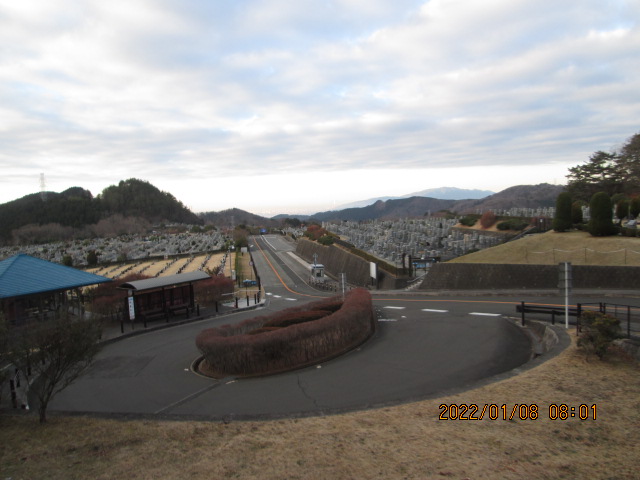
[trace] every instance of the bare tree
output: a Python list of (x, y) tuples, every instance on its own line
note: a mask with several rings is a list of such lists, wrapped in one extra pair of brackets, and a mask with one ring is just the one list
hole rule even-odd
[(4, 384), (9, 377), (9, 372), (7, 366), (8, 360), (9, 362), (8, 355), (9, 350), (8, 345), (8, 323), (2, 311), (0, 311), (0, 395), (3, 390)]
[(10, 332), (10, 357), (13, 363), (25, 373), (31, 372), (33, 379), (31, 392), (37, 400), (40, 423), (45, 423), (47, 409), (52, 398), (76, 380), (89, 366), (100, 348), (101, 325), (95, 321), (75, 318), (70, 315), (63, 314), (56, 319), (39, 322), (32, 322)]

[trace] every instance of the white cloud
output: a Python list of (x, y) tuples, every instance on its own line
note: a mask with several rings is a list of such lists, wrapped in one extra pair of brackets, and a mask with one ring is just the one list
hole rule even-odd
[[(539, 162), (570, 166), (586, 160), (591, 152), (612, 147), (636, 132), (640, 99), (636, 79), (640, 36), (638, 3), (623, 0), (554, 2), (445, 0), (387, 2), (379, 0), (200, 2), (196, 1), (74, 2), (64, 0), (0, 2), (0, 165), (3, 170), (1, 203), (31, 192), (41, 171), (62, 184), (104, 186), (132, 176), (175, 186), (174, 196), (191, 195), (197, 185), (223, 182), (224, 178), (267, 179), (275, 184), (279, 174), (325, 174), (335, 180), (343, 172), (371, 170), (382, 176), (368, 184), (388, 189), (389, 168), (403, 178), (426, 168), (519, 165), (540, 173)], [(290, 202), (298, 206), (301, 193), (278, 182), (280, 192), (291, 191)], [(248, 195), (257, 210), (265, 199), (260, 195)], [(214, 207), (222, 202), (213, 196), (199, 195)]]

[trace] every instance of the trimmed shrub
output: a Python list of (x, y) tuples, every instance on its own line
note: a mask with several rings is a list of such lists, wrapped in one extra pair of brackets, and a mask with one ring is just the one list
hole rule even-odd
[(530, 222), (515, 218), (513, 218), (501, 222), (497, 224), (497, 229), (501, 231), (512, 230), (516, 231), (520, 231), (524, 229), (530, 225)]
[(555, 216), (553, 220), (553, 229), (557, 232), (564, 232), (570, 230), (572, 226), (572, 204), (571, 195), (567, 192), (561, 192), (556, 199), (556, 205)]
[(618, 201), (615, 206), (615, 213), (617, 218), (620, 219), (626, 218), (630, 216), (630, 202), (625, 198)]
[(317, 320), (332, 313), (331, 311), (325, 310), (309, 310), (311, 311), (293, 312), (292, 313), (283, 315), (268, 321), (263, 325), (266, 327), (286, 327), (297, 324)]
[(240, 375), (240, 376), (276, 373), (312, 364), (350, 350), (365, 341), (374, 331), (375, 317), (370, 294), (366, 289), (361, 288), (350, 291), (346, 296), (341, 308), (316, 320), (298, 323), (268, 331), (268, 333), (247, 335), (250, 331), (260, 329), (270, 321), (273, 329), (278, 318), (285, 319), (302, 318), (301, 311), (315, 311), (308, 316), (318, 316), (320, 310), (328, 310), (319, 306), (335, 305), (337, 298), (313, 302), (305, 306), (288, 309), (270, 316), (257, 317), (237, 324), (203, 330), (196, 338), (196, 345), (202, 354), (205, 362), (205, 370), (215, 372), (215, 376)]
[(460, 219), (460, 224), (464, 226), (473, 227), (477, 221), (479, 217), (475, 216), (468, 215)]
[(247, 335), (253, 335), (275, 331), (280, 329), (282, 327), (269, 327), (265, 326), (254, 330), (253, 330), (247, 333)]
[(612, 235), (616, 232), (612, 220), (612, 206), (610, 198), (605, 192), (600, 192), (593, 195), (590, 204), (590, 212), (591, 218), (589, 222), (589, 233), (594, 236), (605, 236)]
[(640, 197), (635, 197), (631, 199), (630, 206), (630, 211), (631, 217), (635, 219), (639, 214), (640, 216)]
[(576, 225), (584, 223), (582, 207), (582, 203), (577, 201), (572, 203), (571, 216), (571, 220), (573, 225)]

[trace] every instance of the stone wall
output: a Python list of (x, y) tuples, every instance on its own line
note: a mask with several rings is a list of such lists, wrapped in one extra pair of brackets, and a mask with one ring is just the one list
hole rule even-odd
[[(419, 289), (424, 290), (440, 289), (449, 290), (465, 289), (472, 290), (501, 289), (557, 289), (559, 281), (559, 267), (555, 265), (491, 264), (483, 264), (439, 263), (433, 265)], [(606, 266), (577, 266), (572, 266), (573, 276), (573, 288), (582, 289), (640, 289), (640, 267)]]

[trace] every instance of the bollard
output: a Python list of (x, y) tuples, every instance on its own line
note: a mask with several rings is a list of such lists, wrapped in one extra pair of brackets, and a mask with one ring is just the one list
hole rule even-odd
[(122, 318), (120, 322), (121, 326), (121, 334), (124, 334), (124, 321)]
[(200, 315), (200, 311), (199, 304), (196, 305), (197, 316), (199, 317)]
[(238, 308), (238, 297), (235, 297), (235, 308)]
[(247, 308), (249, 305), (249, 297), (247, 294), (246, 298)]
[(521, 303), (521, 324), (524, 328), (525, 324), (525, 303), (523, 300)]
[(552, 318), (552, 325), (555, 325), (555, 311), (553, 311), (551, 312)]
[(219, 305), (217, 299), (215, 302), (215, 309), (216, 313), (219, 313)]

